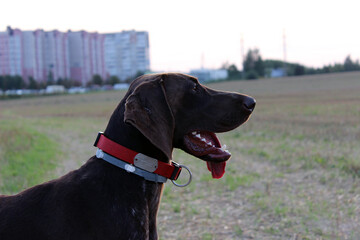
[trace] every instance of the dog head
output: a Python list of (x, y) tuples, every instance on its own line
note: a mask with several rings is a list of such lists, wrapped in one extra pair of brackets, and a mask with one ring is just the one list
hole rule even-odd
[(220, 178), (224, 173), (225, 165), (225, 161), (229, 159), (231, 155), (220, 143), (215, 133), (225, 132), (234, 129), (244, 123), (248, 120), (255, 107), (256, 102), (252, 97), (236, 93), (213, 90), (199, 83), (197, 79), (189, 75), (172, 73), (167, 74), (159, 74), (145, 75), (135, 80), (130, 87), (129, 91), (130, 93), (126, 99), (124, 120), (135, 127), (148, 139), (170, 159), (171, 159), (173, 147), (179, 148), (190, 154), (203, 160), (207, 161), (209, 170), (212, 172), (213, 177)]

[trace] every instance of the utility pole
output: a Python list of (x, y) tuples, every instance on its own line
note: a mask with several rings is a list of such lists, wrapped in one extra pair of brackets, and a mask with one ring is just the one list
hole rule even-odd
[(283, 31), (283, 64), (284, 76), (288, 75), (287, 74), (287, 53), (286, 38), (286, 33), (284, 28)]
[(201, 69), (204, 69), (204, 60), (205, 62), (204, 55), (204, 51), (201, 56)]
[(239, 66), (242, 66), (242, 78), (245, 79), (245, 73), (244, 64), (243, 64), (245, 60), (244, 49), (244, 43), (243, 34), (241, 34), (241, 40), (240, 38), (241, 48), (241, 65)]

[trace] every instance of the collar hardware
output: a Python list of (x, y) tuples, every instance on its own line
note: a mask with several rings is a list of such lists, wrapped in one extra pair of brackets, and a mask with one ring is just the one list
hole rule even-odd
[(188, 181), (184, 184), (179, 184), (174, 181), (176, 180), (171, 180), (174, 185), (178, 187), (185, 187), (191, 183), (192, 179), (192, 174), (189, 168), (184, 165), (179, 165), (184, 168), (188, 171), (189, 177)]
[(150, 172), (154, 172), (158, 167), (158, 160), (155, 159), (147, 156), (141, 153), (138, 153), (134, 158), (134, 164), (135, 166)]
[(118, 159), (104, 152), (100, 149), (97, 149), (96, 156), (98, 158), (102, 159), (107, 162), (113, 165), (123, 169), (130, 173), (132, 173), (144, 178), (146, 180), (158, 183), (164, 183), (168, 180), (164, 177), (157, 174), (151, 173), (143, 170), (125, 162)]
[(150, 181), (161, 182), (166, 182), (166, 179), (177, 181), (183, 166), (175, 162), (172, 162), (169, 164), (150, 157), (127, 148), (109, 139), (101, 132), (99, 132), (95, 141), (94, 146), (98, 148), (96, 155), (97, 157), (102, 159), (129, 172), (136, 174)]

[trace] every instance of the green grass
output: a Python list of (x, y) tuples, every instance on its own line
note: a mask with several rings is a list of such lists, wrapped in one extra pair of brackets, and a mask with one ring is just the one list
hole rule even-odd
[(202, 233), (202, 238), (200, 239), (205, 240), (212, 240), (213, 239), (213, 235), (210, 233), (204, 233), (203, 235)]
[(235, 226), (234, 227), (234, 231), (236, 236), (238, 237), (242, 237), (244, 232), (241, 228), (241, 227), (237, 225)]
[(0, 130), (0, 143), (1, 155), (0, 162), (1, 166), (0, 171), (1, 181), (0, 188), (0, 192), (5, 194), (10, 193), (14, 193), (44, 181), (49, 178), (49, 174), (56, 166), (56, 154), (58, 153), (58, 149), (56, 143), (50, 139), (44, 134), (38, 132), (29, 126), (16, 124), (6, 121), (1, 121)]
[(227, 188), (231, 191), (233, 191), (237, 189), (238, 187), (243, 186), (250, 186), (252, 183), (260, 178), (259, 174), (254, 173), (241, 175), (242, 176), (237, 175), (236, 172), (233, 172), (233, 175), (231, 172), (226, 175), (225, 176), (225, 184)]

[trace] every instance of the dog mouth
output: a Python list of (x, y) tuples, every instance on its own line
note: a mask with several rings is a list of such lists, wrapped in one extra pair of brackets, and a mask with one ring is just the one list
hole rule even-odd
[(212, 173), (212, 177), (217, 179), (222, 178), (225, 172), (226, 162), (231, 156), (231, 153), (226, 149), (226, 145), (221, 146), (221, 144), (215, 133), (207, 131), (192, 131), (184, 136), (184, 142), (187, 152), (194, 156), (206, 161), (208, 170)]

